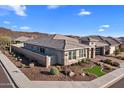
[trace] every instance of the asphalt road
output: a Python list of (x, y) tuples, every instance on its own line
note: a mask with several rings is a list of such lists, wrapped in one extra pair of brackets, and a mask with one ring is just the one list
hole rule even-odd
[(12, 86), (9, 81), (9, 80), (2, 67), (1, 68), (1, 63), (0, 66), (0, 88), (12, 88)]
[(122, 79), (111, 86), (108, 88), (124, 88), (124, 78)]

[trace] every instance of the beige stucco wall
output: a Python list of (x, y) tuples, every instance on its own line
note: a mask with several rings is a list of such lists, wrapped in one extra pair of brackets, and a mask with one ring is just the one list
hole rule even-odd
[(36, 60), (38, 63), (43, 65), (46, 66), (46, 62), (50, 59), (47, 59), (48, 56), (41, 55), (39, 54), (26, 49), (20, 48), (21, 47), (12, 46), (12, 49), (16, 52), (20, 53), (24, 55), (31, 60)]
[(115, 46), (110, 46), (110, 55), (113, 54), (116, 48)]

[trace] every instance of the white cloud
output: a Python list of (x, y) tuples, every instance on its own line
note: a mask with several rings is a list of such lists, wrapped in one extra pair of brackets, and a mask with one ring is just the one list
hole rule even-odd
[(27, 26), (23, 26), (19, 28), (22, 30), (27, 30), (31, 28)]
[(10, 21), (3, 21), (4, 24), (10, 24)]
[(104, 25), (100, 26), (100, 28), (109, 28), (111, 26), (109, 25)]
[(11, 27), (15, 28), (18, 26), (14, 25)]
[(92, 13), (89, 11), (84, 10), (86, 9), (81, 9), (81, 11), (77, 14), (80, 16), (90, 15)]
[(15, 12), (16, 15), (21, 16), (27, 16), (25, 12), (26, 8), (26, 6), (22, 5), (7, 5), (3, 6), (0, 6), (0, 8), (5, 9), (3, 10), (11, 11)]
[(101, 32), (105, 31), (106, 29), (110, 27), (110, 25), (106, 24), (104, 25), (102, 25), (100, 26), (98, 31)]
[(59, 5), (48, 5), (47, 8), (50, 9), (55, 9), (59, 8)]
[(106, 30), (102, 28), (101, 28), (97, 31), (102, 32)]

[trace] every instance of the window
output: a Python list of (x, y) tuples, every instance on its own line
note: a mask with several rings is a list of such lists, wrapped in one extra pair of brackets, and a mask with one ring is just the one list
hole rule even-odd
[(79, 52), (79, 57), (86, 57), (86, 49), (80, 49)]
[(84, 49), (84, 57), (86, 57), (86, 49)]
[(80, 49), (79, 52), (79, 57), (83, 57), (83, 49)]
[(40, 52), (41, 54), (45, 54), (45, 49), (44, 48), (40, 48)]
[(73, 56), (72, 54), (74, 60), (75, 58), (76, 60), (76, 51), (73, 51)]
[(69, 51), (69, 60), (76, 59), (76, 51)]

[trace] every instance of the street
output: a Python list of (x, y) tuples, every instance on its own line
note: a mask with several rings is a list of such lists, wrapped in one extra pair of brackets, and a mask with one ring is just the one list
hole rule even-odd
[(109, 87), (110, 88), (124, 88), (124, 78), (122, 79), (116, 83)]
[(1, 68), (1, 63), (0, 66), (0, 88), (12, 88), (12, 86), (9, 81), (9, 80), (2, 67)]

